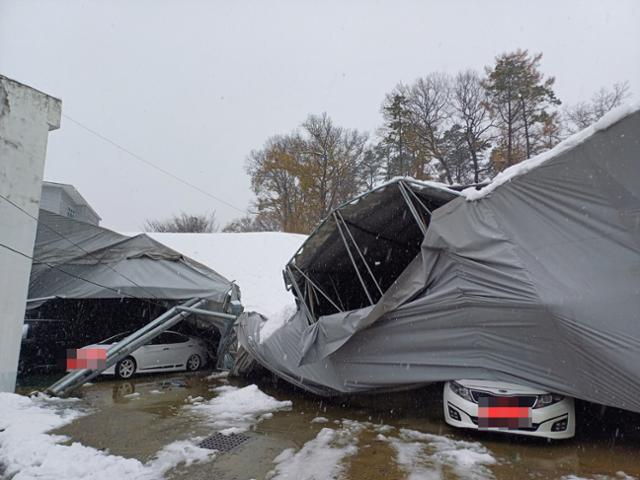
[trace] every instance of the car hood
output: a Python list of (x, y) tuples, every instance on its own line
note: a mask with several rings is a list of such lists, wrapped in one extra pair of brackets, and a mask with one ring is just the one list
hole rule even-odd
[(540, 395), (550, 393), (543, 390), (511, 383), (497, 381), (477, 380), (456, 380), (456, 382), (465, 387), (472, 389), (485, 391), (497, 395)]

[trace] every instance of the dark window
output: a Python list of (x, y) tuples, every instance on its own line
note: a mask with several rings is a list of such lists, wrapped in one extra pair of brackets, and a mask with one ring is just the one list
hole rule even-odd
[(151, 343), (156, 345), (165, 344), (172, 344), (183, 343), (188, 341), (188, 337), (174, 332), (163, 332), (154, 339)]

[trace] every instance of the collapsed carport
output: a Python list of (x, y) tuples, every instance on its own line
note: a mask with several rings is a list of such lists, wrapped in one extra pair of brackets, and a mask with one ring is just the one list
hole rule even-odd
[[(138, 330), (152, 324), (158, 327), (151, 335), (188, 317), (194, 328), (204, 329), (217, 339), (229, 333), (239, 304), (239, 287), (213, 270), (173, 250), (143, 234), (130, 237), (96, 226), (41, 210), (39, 216), (27, 307), (27, 325), (45, 326), (54, 322), (54, 329), (36, 328), (33, 334), (63, 329), (62, 343), (65, 348), (75, 348), (98, 341), (119, 332)], [(164, 324), (156, 320), (158, 316), (167, 319)], [(180, 316), (174, 321), (168, 311)]]
[[(549, 152), (506, 171), (484, 190), (470, 192), (430, 211), (428, 228), (413, 258), (399, 257), (397, 277), (354, 268), (364, 236), (352, 241), (352, 276), (342, 276), (335, 292), (325, 278), (345, 271), (320, 226), (285, 270), (299, 302), (299, 311), (281, 328), (266, 339), (260, 339), (261, 318), (256, 314), (245, 315), (239, 320), (238, 337), (244, 349), (261, 364), (296, 385), (321, 394), (402, 389), (430, 382), (464, 378), (498, 380), (528, 385), (612, 406), (640, 412), (640, 113), (637, 109), (617, 111)], [(356, 293), (356, 302), (345, 304), (338, 287), (375, 291), (375, 277), (384, 293), (367, 302)], [(336, 228), (349, 226), (350, 218), (333, 218)], [(366, 200), (372, 191), (351, 208), (366, 212)], [(325, 301), (313, 303), (318, 296)]]

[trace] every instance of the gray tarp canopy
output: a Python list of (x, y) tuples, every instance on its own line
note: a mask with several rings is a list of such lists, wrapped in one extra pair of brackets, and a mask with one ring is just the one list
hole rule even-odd
[[(504, 172), (482, 191), (473, 191), (434, 210), (418, 254), (372, 305), (345, 311), (323, 311), (319, 318), (305, 311), (306, 302), (300, 302), (301, 308), (285, 325), (266, 339), (260, 340), (261, 317), (255, 313), (242, 316), (238, 326), (238, 337), (243, 347), (262, 365), (297, 385), (320, 394), (400, 389), (436, 381), (465, 378), (509, 381), (640, 412), (640, 113), (636, 107), (614, 111), (595, 125), (564, 142), (551, 151)], [(311, 262), (300, 265), (322, 264), (323, 240), (313, 252), (302, 251)], [(302, 299), (312, 298), (318, 294), (307, 295), (299, 284)], [(321, 268), (331, 272), (331, 259)], [(350, 281), (356, 285), (360, 280), (353, 274)]]
[(180, 300), (198, 297), (222, 304), (232, 288), (237, 289), (230, 281), (211, 269), (167, 247), (144, 234), (128, 237), (101, 227), (82, 222), (40, 209), (34, 256), (29, 288), (29, 298), (34, 299), (58, 296), (70, 299), (122, 298), (127, 297)]

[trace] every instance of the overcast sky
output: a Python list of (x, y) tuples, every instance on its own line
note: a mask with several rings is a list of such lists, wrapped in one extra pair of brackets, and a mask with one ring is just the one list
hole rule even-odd
[[(380, 125), (380, 104), (385, 94), (399, 82), (407, 82), (433, 71), (455, 72), (469, 67), (480, 70), (500, 53), (518, 48), (543, 53), (542, 71), (556, 77), (556, 93), (565, 104), (587, 99), (599, 87), (627, 79), (637, 100), (640, 92), (640, 1), (378, 1), (358, 2), (133, 0), (48, 1), (0, 0), (0, 73), (63, 99), (63, 113), (146, 159), (244, 210), (253, 199), (244, 166), (247, 153), (261, 146), (268, 136), (293, 130), (310, 113), (328, 112), (338, 124), (371, 132)], [(242, 213), (165, 176), (63, 117), (60, 130), (50, 133), (45, 179), (74, 184), (102, 217), (104, 226), (124, 231), (139, 231), (146, 218), (164, 217), (174, 213), (216, 211), (222, 224)]]

